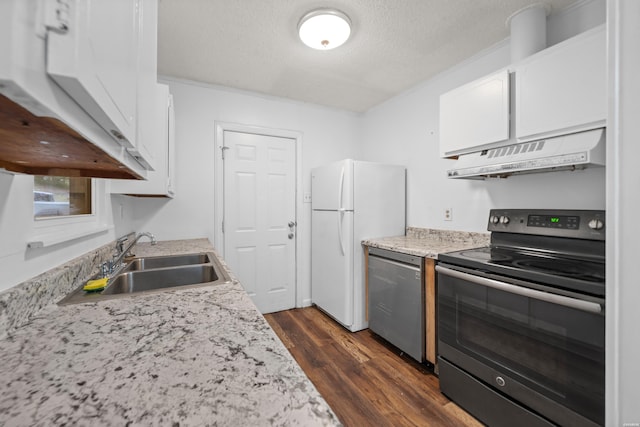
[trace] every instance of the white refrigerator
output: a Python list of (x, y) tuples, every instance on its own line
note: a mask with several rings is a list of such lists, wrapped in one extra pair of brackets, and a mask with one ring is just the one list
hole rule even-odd
[(403, 166), (389, 165), (347, 159), (312, 170), (312, 228), (311, 299), (313, 303), (352, 332), (367, 328), (364, 253), (361, 241), (368, 238), (404, 235), (406, 220), (406, 171)]

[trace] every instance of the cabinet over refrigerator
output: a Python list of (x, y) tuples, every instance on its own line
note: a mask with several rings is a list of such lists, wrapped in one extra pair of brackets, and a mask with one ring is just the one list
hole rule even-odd
[(406, 171), (403, 166), (389, 165), (347, 159), (312, 170), (312, 296), (312, 302), (352, 332), (367, 328), (366, 307), (364, 251), (360, 241), (369, 238), (404, 235), (406, 222)]

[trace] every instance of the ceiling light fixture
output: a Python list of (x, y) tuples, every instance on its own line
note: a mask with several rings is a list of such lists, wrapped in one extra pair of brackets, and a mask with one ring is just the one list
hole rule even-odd
[(351, 32), (351, 23), (349, 17), (342, 12), (334, 9), (318, 9), (310, 12), (303, 16), (298, 25), (299, 36), (303, 43), (312, 48), (320, 50), (329, 50), (340, 46), (348, 40)]

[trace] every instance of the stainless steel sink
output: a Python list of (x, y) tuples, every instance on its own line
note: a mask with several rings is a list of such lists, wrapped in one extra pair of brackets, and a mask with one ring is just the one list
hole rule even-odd
[(190, 266), (174, 267), (139, 271), (123, 272), (112, 279), (102, 293), (104, 295), (128, 293), (140, 292), (159, 289), (181, 286), (213, 282), (219, 279), (212, 265), (192, 265)]
[(122, 271), (123, 272), (137, 271), (171, 267), (198, 264), (206, 264), (210, 262), (209, 254), (205, 253), (195, 253), (197, 254), (173, 255), (167, 256), (145, 257), (135, 258), (128, 263)]
[(57, 303), (61, 305), (85, 302), (91, 302), (128, 296), (138, 293), (158, 292), (187, 287), (195, 287), (222, 284), (231, 280), (213, 252), (178, 255), (135, 258), (128, 263), (114, 276), (109, 280), (104, 290), (100, 292), (87, 292), (82, 289), (84, 284)]

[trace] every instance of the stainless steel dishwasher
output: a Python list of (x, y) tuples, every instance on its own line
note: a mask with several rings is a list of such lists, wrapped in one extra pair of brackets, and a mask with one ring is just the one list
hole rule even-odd
[(424, 360), (425, 339), (424, 304), (424, 288), (422, 284), (422, 257), (415, 256), (377, 248), (369, 248), (368, 271), (369, 327), (373, 332), (382, 337), (419, 362)]

